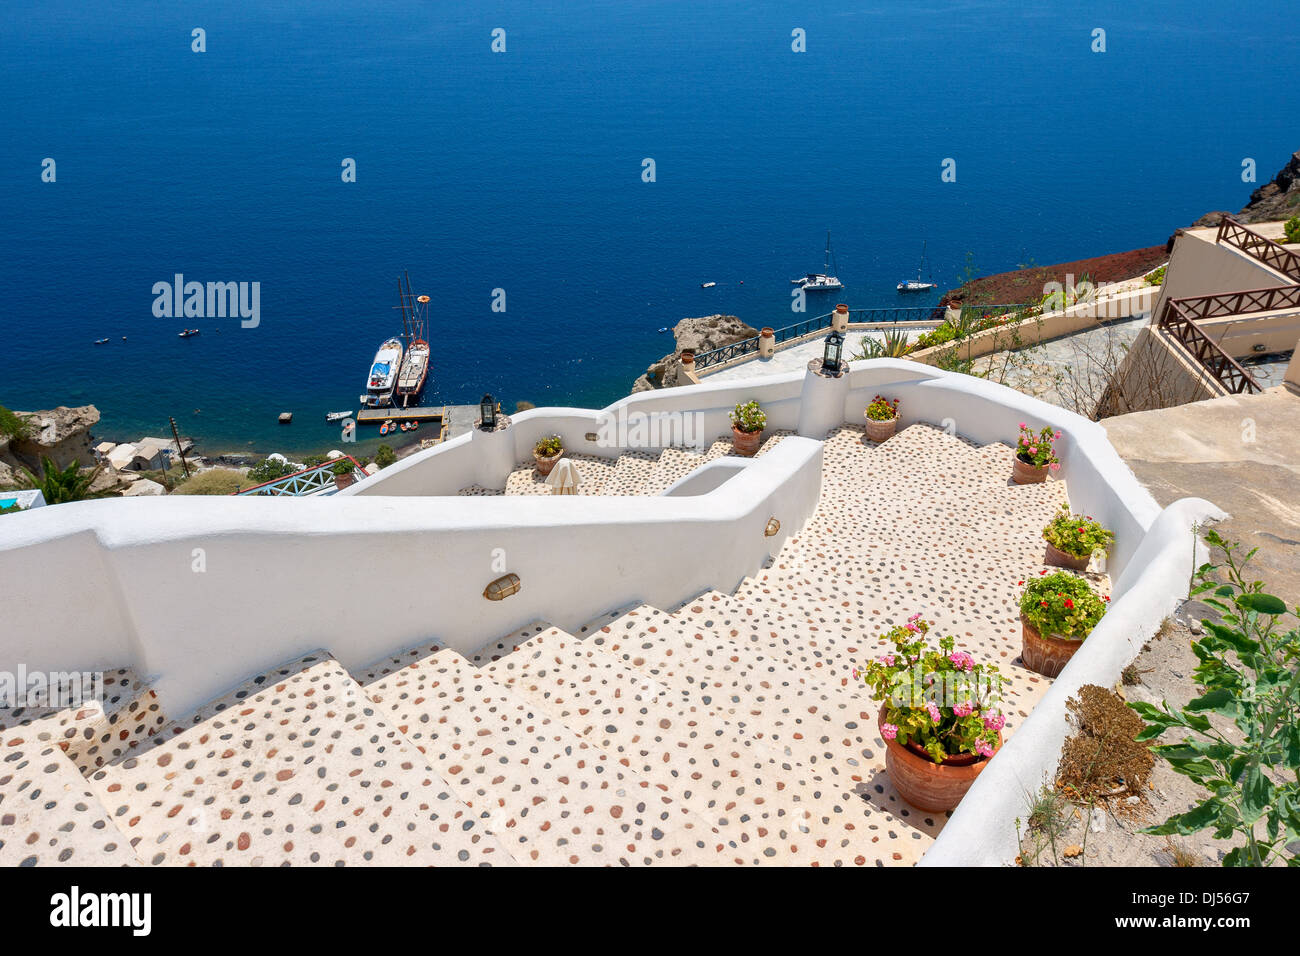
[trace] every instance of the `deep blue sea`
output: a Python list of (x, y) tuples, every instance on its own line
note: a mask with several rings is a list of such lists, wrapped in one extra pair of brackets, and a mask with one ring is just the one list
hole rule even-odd
[[(475, 403), (486, 390), (512, 403), (602, 405), (623, 395), (646, 365), (672, 347), (656, 330), (683, 317), (730, 311), (756, 326), (792, 324), (789, 278), (820, 268), (828, 228), (846, 290), (808, 309), (899, 305), (895, 283), (915, 272), (923, 239), (940, 289), (957, 285), (969, 263), (981, 274), (1153, 245), (1210, 209), (1240, 209), (1255, 184), (1242, 183), (1242, 159), (1253, 158), (1264, 183), (1300, 144), (1300, 126), (1279, 85), (1294, 74), (1295, 0), (1098, 2), (721, 2), (341, 0), (87, 3), (83, 0), (10, 1), (0, 24), (0, 403), (14, 409), (95, 403), (105, 438), (163, 434), (169, 414), (208, 451), (329, 449), (339, 438), (322, 413), (355, 407), (375, 347), (399, 328), (395, 280), (406, 269), (416, 291), (430, 294), (434, 370), (429, 403)], [(261, 282), (260, 324), (154, 317), (152, 286), (178, 273), (190, 280)], [(941, 182), (943, 159), (956, 159), (957, 182)], [(341, 161), (356, 159), (356, 183), (341, 181)], [(1091, 52), (1093, 29), (1105, 29), (1106, 53)], [(192, 29), (205, 30), (206, 53), (192, 52)], [(505, 53), (491, 51), (493, 29), (505, 29)], [(55, 159), (56, 182), (41, 181), (44, 158)], [(493, 289), (506, 290), (506, 312), (492, 311)], [(794, 29), (806, 31), (806, 52), (792, 52)], [(654, 159), (656, 182), (642, 181), (644, 158)], [(175, 333), (192, 324), (203, 334), (183, 341)], [(296, 412), (293, 426), (275, 425), (282, 410)]]

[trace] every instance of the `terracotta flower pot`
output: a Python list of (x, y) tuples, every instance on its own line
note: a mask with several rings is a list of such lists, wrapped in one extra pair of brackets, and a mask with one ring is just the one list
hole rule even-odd
[(1082, 644), (1083, 640), (1051, 635), (1043, 636), (1028, 622), (1022, 613), (1022, 651), (1021, 658), (1024, 666), (1049, 678), (1057, 677)]
[(1080, 557), (1061, 550), (1057, 548), (1049, 542), (1045, 542), (1046, 546), (1045, 553), (1045, 563), (1052, 566), (1061, 567), (1080, 572), (1086, 571), (1092, 556)]
[(895, 417), (884, 421), (880, 421), (867, 418), (865, 422), (866, 435), (870, 441), (878, 443), (884, 442), (895, 434), (897, 423), (897, 415)]
[(757, 453), (761, 442), (762, 431), (748, 432), (741, 431), (733, 425), (733, 449), (739, 456), (752, 457)]
[(1048, 465), (1037, 466), (1025, 461), (1021, 456), (1016, 455), (1013, 460), (1013, 482), (1021, 485), (1026, 484), (1041, 483), (1046, 480), (1049, 469)]
[(355, 474), (350, 472), (342, 475), (335, 474), (333, 478), (337, 490), (342, 490), (356, 482)]
[(544, 477), (548, 476), (557, 462), (563, 457), (564, 452), (562, 451), (553, 456), (549, 457), (544, 457), (534, 452), (535, 465), (539, 474)]
[[(909, 804), (920, 810), (937, 813), (954, 810), (991, 758), (965, 754), (952, 756), (938, 765), (920, 748), (915, 745), (902, 746), (895, 740), (884, 739), (886, 750), (886, 770), (899, 795)], [(878, 727), (883, 727), (885, 711), (883, 705), (878, 714)], [(1000, 731), (998, 737), (998, 749), (1002, 743)]]

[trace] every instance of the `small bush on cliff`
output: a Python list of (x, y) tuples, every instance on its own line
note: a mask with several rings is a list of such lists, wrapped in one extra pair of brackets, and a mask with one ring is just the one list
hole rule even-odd
[(249, 468), (247, 478), (249, 484), (259, 484), (281, 478), (294, 473), (300, 469), (291, 464), (274, 458), (268, 458), (262, 462)]
[(23, 440), (30, 436), (30, 427), (27, 419), (16, 414), (0, 404), (0, 440), (15, 439)]
[(228, 495), (255, 483), (248, 480), (238, 470), (223, 468), (213, 468), (197, 474), (176, 486), (173, 493), (183, 495)]
[(393, 449), (388, 444), (381, 444), (376, 452), (375, 461), (381, 469), (386, 468), (393, 464), (397, 461), (397, 457)]
[(1300, 214), (1291, 218), (1284, 223), (1285, 238), (1287, 243), (1300, 243)]

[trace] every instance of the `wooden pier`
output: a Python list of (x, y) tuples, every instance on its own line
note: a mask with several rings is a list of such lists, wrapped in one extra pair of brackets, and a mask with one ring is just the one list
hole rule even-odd
[(394, 407), (376, 408), (364, 408), (358, 411), (355, 420), (359, 425), (379, 425), (388, 421), (402, 422), (415, 421), (422, 424), (429, 423), (441, 424), (446, 419), (446, 406), (420, 406), (407, 408)]

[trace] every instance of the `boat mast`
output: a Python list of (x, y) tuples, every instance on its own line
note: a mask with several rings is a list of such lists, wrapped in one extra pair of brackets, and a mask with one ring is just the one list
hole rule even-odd
[(399, 306), (402, 311), (403, 333), (403, 345), (404, 351), (409, 348), (410, 340), (410, 336), (406, 310), (406, 304), (400, 276), (398, 281), (399, 295)]
[(926, 247), (929, 239), (927, 239), (923, 241), (923, 250), (921, 262), (918, 271), (918, 282), (921, 281), (922, 273), (925, 267), (926, 255)]

